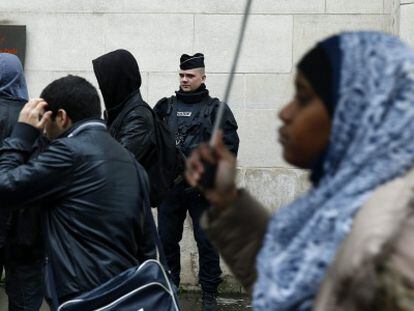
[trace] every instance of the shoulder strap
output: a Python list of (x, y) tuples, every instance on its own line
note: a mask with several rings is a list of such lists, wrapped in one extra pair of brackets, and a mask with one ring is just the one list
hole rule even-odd
[(174, 96), (167, 98), (167, 106), (166, 115), (168, 116), (173, 112), (174, 106), (175, 106), (177, 102), (177, 98)]
[(155, 104), (154, 110), (158, 116), (159, 115), (162, 118), (168, 117), (172, 112), (174, 101), (176, 101), (175, 95), (171, 97), (165, 97), (159, 100), (156, 105)]
[(213, 112), (215, 109), (216, 104), (219, 104), (220, 102), (221, 101), (217, 98), (211, 98), (211, 96), (207, 103), (205, 103), (203, 109), (202, 108), (202, 112), (204, 116), (204, 117), (208, 117), (213, 114)]

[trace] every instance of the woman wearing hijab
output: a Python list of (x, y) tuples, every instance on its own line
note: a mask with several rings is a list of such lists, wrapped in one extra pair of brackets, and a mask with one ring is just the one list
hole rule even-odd
[[(6, 290), (9, 300), (9, 310), (38, 310), (43, 300), (42, 283), (42, 276), (43, 254), (40, 239), (39, 216), (36, 210), (9, 213), (0, 212), (0, 277), (4, 267), (6, 271)], [(22, 65), (17, 56), (6, 53), (0, 53), (0, 148), (4, 139), (10, 135), (13, 127), (17, 121), (21, 109), (28, 100), (28, 93)], [(23, 233), (18, 229), (24, 229)]]
[[(352, 32), (332, 37), (320, 43), (303, 57), (299, 64), (295, 82), (296, 92), (294, 98), (281, 111), (279, 116), (283, 123), (279, 131), (284, 157), (291, 165), (311, 170), (312, 187), (305, 195), (271, 215), (244, 189), (237, 189), (235, 185), (236, 161), (224, 147), (219, 137), (216, 141), (214, 159), (207, 146), (201, 146), (191, 157), (187, 164), (187, 180), (196, 187), (205, 172), (201, 160), (218, 164), (215, 187), (203, 191), (213, 206), (204, 218), (204, 225), (209, 236), (235, 275), (253, 296), (254, 310), (309, 310), (313, 307), (318, 310), (387, 310), (382, 303), (378, 304), (378, 297), (387, 297), (395, 302), (393, 310), (405, 310), (400, 303), (403, 299), (413, 309), (412, 293), (414, 286), (413, 266), (407, 258), (414, 259), (414, 254), (407, 252), (407, 241), (412, 241), (414, 219), (410, 215), (411, 188), (414, 184), (412, 169), (414, 162), (414, 52), (395, 37), (376, 32)], [(371, 267), (365, 274), (366, 278), (358, 279), (354, 273), (364, 271), (364, 267)], [(384, 200), (391, 192), (394, 198), (402, 197), (397, 208), (394, 200)], [(318, 290), (332, 264), (316, 303)], [(397, 287), (405, 296), (400, 297), (390, 289)], [(380, 280), (375, 288), (369, 280)], [(396, 209), (399, 217), (391, 217)], [(366, 243), (358, 244), (360, 236)], [(388, 227), (378, 229), (379, 223)], [(335, 257), (345, 238), (343, 247)]]

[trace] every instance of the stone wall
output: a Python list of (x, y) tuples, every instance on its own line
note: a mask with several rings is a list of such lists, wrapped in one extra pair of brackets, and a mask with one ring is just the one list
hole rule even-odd
[[(179, 56), (183, 53), (203, 52), (206, 56), (207, 85), (214, 96), (222, 97), (226, 83), (245, 1), (237, 0), (142, 0), (102, 1), (84, 0), (1, 0), (0, 5), (0, 24), (27, 24), (27, 55), (26, 72), (31, 96), (36, 97), (47, 83), (58, 77), (71, 73), (84, 76), (96, 85), (92, 71), (91, 60), (104, 53), (119, 48), (129, 49), (138, 60), (143, 76), (142, 96), (153, 106), (160, 97), (171, 95), (178, 85), (177, 69)], [(278, 125), (277, 112), (289, 99), (292, 94), (292, 81), (296, 63), (303, 53), (319, 40), (338, 31), (360, 29), (380, 30), (398, 33), (397, 22), (400, 10), (402, 25), (401, 35), (414, 40), (411, 22), (414, 8), (407, 0), (401, 8), (392, 0), (254, 0), (243, 51), (229, 102), (237, 118), (241, 140), (239, 156), (239, 183), (252, 191), (265, 205), (274, 210), (292, 200), (307, 189), (306, 174), (287, 165), (282, 158), (276, 135)], [(197, 254), (191, 231), (191, 221), (187, 221), (182, 246), (183, 284), (195, 286), (198, 266)], [(232, 288), (239, 289), (225, 267), (224, 274)]]
[(400, 5), (397, 4), (397, 10), (395, 14), (399, 20), (399, 34), (401, 38), (410, 44), (414, 49), (414, 0), (402, 0)]

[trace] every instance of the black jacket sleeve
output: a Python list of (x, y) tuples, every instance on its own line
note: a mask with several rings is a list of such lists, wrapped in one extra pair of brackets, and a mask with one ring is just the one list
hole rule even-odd
[(119, 141), (121, 145), (130, 151), (141, 164), (145, 166), (145, 160), (149, 158), (154, 150), (155, 142), (154, 124), (152, 115), (148, 108), (139, 106), (128, 114), (119, 132)]
[[(233, 154), (237, 156), (239, 145), (239, 137), (237, 132), (238, 126), (234, 116), (231, 110), (227, 104), (225, 104), (225, 108), (224, 109), (222, 125), (223, 135), (223, 139), (224, 143), (229, 149)], [(217, 114), (217, 109), (215, 109), (215, 112), (213, 116), (213, 120), (215, 120), (216, 112)]]
[(0, 150), (0, 208), (11, 209), (27, 207), (27, 204), (40, 201), (44, 198), (63, 193), (70, 177), (70, 173), (74, 159), (73, 155), (70, 149), (64, 144), (58, 140), (49, 145), (44, 152), (36, 158), (25, 163), (29, 157), (33, 144), (40, 134), (38, 130), (26, 124), (18, 123), (15, 127), (10, 137), (5, 140), (3, 146)]

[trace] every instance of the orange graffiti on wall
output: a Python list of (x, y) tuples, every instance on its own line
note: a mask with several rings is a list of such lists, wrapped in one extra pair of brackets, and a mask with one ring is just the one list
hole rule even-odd
[(16, 56), (17, 52), (18, 52), (16, 48), (0, 48), (0, 53), (4, 53), (15, 54)]

